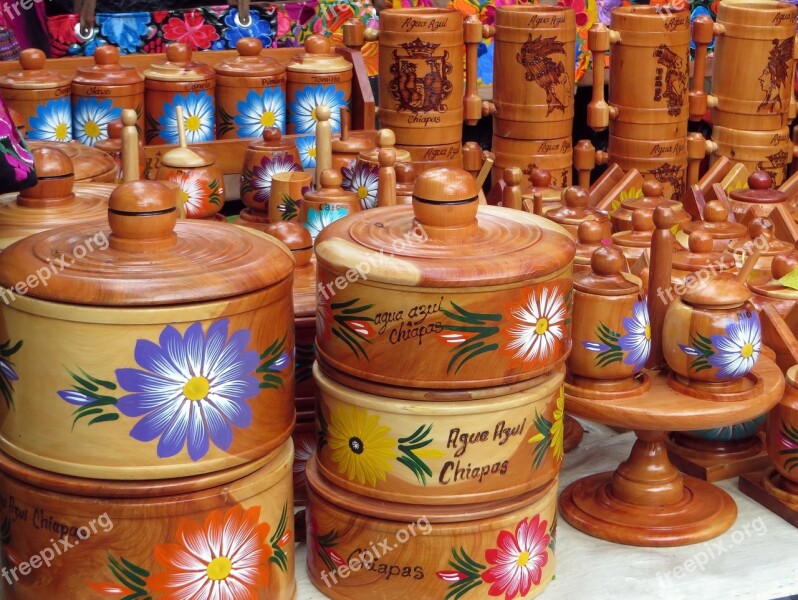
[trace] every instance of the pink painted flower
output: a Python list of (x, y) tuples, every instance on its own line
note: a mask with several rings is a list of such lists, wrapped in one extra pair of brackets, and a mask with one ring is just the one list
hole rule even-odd
[(547, 564), (548, 558), (547, 548), (551, 538), (547, 532), (548, 523), (537, 515), (530, 522), (527, 517), (517, 525), (515, 535), (508, 531), (500, 531), (497, 541), (498, 549), (490, 549), (486, 551), (486, 562), (494, 565), (482, 574), (483, 581), (492, 585), (488, 592), (492, 596), (505, 595), (505, 600), (511, 600), (517, 596), (525, 597), (533, 585), (539, 585), (542, 578), (542, 568)]
[(203, 16), (199, 11), (193, 10), (184, 14), (183, 18), (175, 17), (171, 17), (163, 27), (164, 36), (171, 41), (182, 42), (188, 44), (193, 50), (202, 49), (208, 49), (213, 41), (219, 40), (219, 36), (213, 25), (205, 23)]

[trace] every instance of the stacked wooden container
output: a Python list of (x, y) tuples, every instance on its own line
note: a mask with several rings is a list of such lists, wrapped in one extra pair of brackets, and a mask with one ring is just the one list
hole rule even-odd
[(505, 594), (531, 597), (541, 591), (553, 576), (556, 527), (555, 497), (563, 450), (563, 363), (570, 350), (569, 308), (574, 244), (559, 226), (529, 213), (479, 205), (475, 179), (464, 170), (442, 168), (425, 171), (416, 180), (412, 204), (364, 211), (330, 224), (317, 238), (317, 361), (312, 370), (318, 389), (317, 428), (319, 447), (308, 463), (308, 567), (312, 582), (329, 598), (361, 599), (366, 588), (369, 596), (389, 599), (461, 596), (484, 598)]

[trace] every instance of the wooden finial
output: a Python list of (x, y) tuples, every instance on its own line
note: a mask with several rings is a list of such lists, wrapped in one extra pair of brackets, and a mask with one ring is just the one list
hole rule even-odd
[(341, 107), (340, 112), (341, 129), (339, 137), (340, 141), (346, 141), (349, 139), (351, 127), (351, 114), (348, 107)]
[(593, 78), (592, 97), (587, 109), (587, 123), (594, 131), (601, 131), (608, 128), (612, 110), (604, 98), (605, 74), (605, 54), (609, 49), (613, 37), (609, 29), (601, 23), (595, 23), (588, 32), (588, 46), (592, 55), (593, 67)]
[(116, 250), (134, 253), (146, 253), (173, 247), (177, 242), (177, 237), (174, 232), (177, 216), (174, 192), (158, 181), (133, 181), (122, 184), (115, 189), (109, 200), (108, 220), (112, 233), (109, 237), (109, 245)]
[(700, 165), (706, 154), (706, 140), (700, 133), (692, 132), (687, 135), (688, 166), (687, 173), (687, 183), (688, 187), (697, 184), (699, 180), (699, 171)]
[(522, 210), (522, 195), (521, 182), (523, 175), (522, 169), (516, 167), (509, 167), (504, 170), (503, 174), (504, 188), (502, 191), (502, 206), (506, 208), (510, 208)]
[(122, 160), (123, 182), (129, 182), (138, 180), (140, 172), (139, 153), (139, 139), (137, 127), (138, 118), (135, 109), (124, 109), (122, 112)]
[(669, 306), (673, 299), (671, 288), (672, 282), (672, 258), (674, 239), (671, 229), (674, 224), (674, 218), (672, 210), (667, 207), (658, 207), (653, 214), (653, 221), (656, 229), (652, 235), (648, 293), (648, 300), (649, 320), (651, 331), (651, 349), (647, 367), (658, 367), (664, 360), (662, 341), (663, 323)]
[(692, 21), (692, 36), (695, 46), (693, 85), (689, 95), (689, 120), (694, 121), (702, 120), (706, 112), (708, 105), (707, 95), (704, 89), (705, 84), (707, 49), (712, 40), (714, 23), (708, 15), (700, 15)]
[(331, 111), (329, 107), (325, 105), (319, 105), (315, 110), (317, 120), (316, 131), (316, 173), (320, 173), (332, 167), (332, 128), (329, 120), (331, 116)]
[(482, 24), (476, 13), (466, 16), (464, 23), (464, 38), (466, 49), (466, 87), (463, 102), (464, 121), (469, 125), (476, 125), (482, 116), (482, 100), (477, 91), (477, 71), (478, 47), (482, 39)]
[(574, 165), (577, 171), (577, 184), (581, 187), (589, 189), (590, 185), (591, 173), (596, 165), (596, 151), (594, 146), (590, 140), (581, 140), (574, 146), (573, 153), (573, 159)]
[(377, 198), (377, 207), (395, 206), (397, 204), (396, 187), (397, 182), (395, 169), (396, 159), (396, 153), (394, 149), (390, 148), (382, 148), (378, 153), (379, 168)]

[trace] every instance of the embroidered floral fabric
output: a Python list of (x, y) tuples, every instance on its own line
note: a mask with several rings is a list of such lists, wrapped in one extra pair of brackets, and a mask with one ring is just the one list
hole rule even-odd
[(28, 148), (14, 125), (11, 117), (4, 103), (0, 100), (0, 188), (4, 192), (18, 191), (35, 185), (37, 181), (33, 158)]

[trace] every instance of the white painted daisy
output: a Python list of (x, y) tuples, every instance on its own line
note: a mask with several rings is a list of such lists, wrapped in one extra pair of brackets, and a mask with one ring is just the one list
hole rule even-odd
[(308, 209), (307, 220), (304, 225), (309, 231), (314, 242), (318, 234), (327, 226), (335, 221), (344, 217), (347, 215), (347, 209), (329, 204), (323, 204), (319, 210), (312, 208)]
[(121, 118), (121, 109), (113, 105), (110, 99), (102, 100), (92, 97), (77, 97), (73, 106), (73, 125), (74, 137), (84, 145), (93, 146), (97, 142), (108, 138), (107, 127), (110, 122)]
[(754, 367), (759, 357), (762, 341), (761, 329), (758, 315), (754, 312), (747, 312), (738, 314), (738, 321), (727, 326), (726, 336), (714, 334), (711, 338), (712, 344), (716, 351), (708, 357), (710, 364), (718, 369), (718, 376), (735, 379), (744, 376)]
[(261, 137), (266, 127), (277, 127), (284, 134), (286, 122), (285, 95), (282, 87), (265, 88), (260, 94), (253, 90), (249, 91), (246, 99), (238, 103), (238, 113), (233, 120), (238, 127), (238, 136), (244, 138)]
[(30, 128), (27, 135), (29, 139), (60, 142), (68, 142), (72, 140), (72, 112), (69, 98), (65, 97), (52, 100), (38, 106), (36, 116), (30, 118)]
[(170, 179), (179, 185), (184, 206), (185, 212), (187, 218), (196, 218), (205, 212), (208, 206), (210, 197), (212, 193), (208, 179), (199, 171), (193, 170), (187, 171), (179, 170), (174, 172)]
[(515, 351), (514, 358), (527, 362), (534, 360), (545, 361), (552, 357), (557, 343), (564, 340), (566, 313), (565, 299), (561, 289), (546, 287), (540, 293), (534, 292), (529, 294), (526, 304), (512, 310), (511, 315), (515, 322), (508, 332), (511, 339), (508, 348)]
[(634, 302), (633, 311), (633, 317), (623, 318), (623, 324), (628, 333), (618, 338), (618, 344), (627, 354), (623, 362), (628, 365), (634, 365), (634, 372), (637, 372), (643, 368), (649, 357), (651, 345), (651, 329), (647, 307), (647, 301)]
[(290, 106), (290, 120), (294, 127), (295, 133), (315, 133), (317, 121), (316, 114), (316, 107), (323, 105), (329, 107), (331, 112), (330, 123), (333, 132), (340, 131), (340, 109), (346, 106), (343, 90), (338, 90), (335, 85), (316, 85), (314, 86), (307, 86), (296, 93), (295, 99)]
[(377, 207), (377, 195), (379, 168), (364, 162), (360, 162), (351, 167), (345, 167), (342, 169), (343, 181), (343, 188), (348, 191), (355, 193), (360, 200), (361, 208), (364, 210)]
[(187, 142), (191, 144), (204, 142), (213, 140), (215, 128), (215, 112), (213, 98), (205, 91), (201, 92), (174, 96), (174, 103), (165, 103), (163, 115), (159, 119), (161, 137), (169, 144), (177, 144), (179, 140), (176, 107), (183, 106)]
[(316, 141), (315, 136), (305, 136), (296, 140), (302, 166), (304, 169), (315, 168), (316, 164)]

